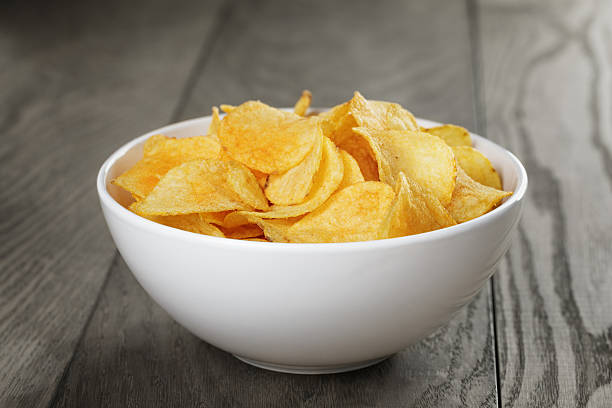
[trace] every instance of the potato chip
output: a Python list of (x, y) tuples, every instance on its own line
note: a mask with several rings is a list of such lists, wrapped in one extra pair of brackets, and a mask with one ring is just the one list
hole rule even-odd
[(350, 111), (356, 122), (358, 127), (364, 127), (376, 130), (418, 130), (418, 126), (414, 117), (411, 113), (399, 105), (394, 103), (379, 101), (367, 101), (359, 92), (355, 92), (353, 98), (350, 102)]
[(238, 194), (242, 202), (253, 208), (265, 210), (269, 207), (268, 202), (255, 176), (247, 167), (236, 161), (227, 161), (226, 172), (226, 182), (231, 189)]
[(321, 161), (322, 153), (323, 136), (321, 135), (317, 140), (312, 150), (300, 164), (284, 173), (276, 175), (269, 176), (265, 190), (265, 194), (271, 203), (279, 205), (292, 205), (302, 203), (312, 186), (314, 177), (319, 167)]
[(458, 165), (465, 171), (470, 178), (481, 184), (500, 190), (502, 189), (501, 179), (489, 160), (479, 151), (469, 146), (453, 146), (452, 148)]
[(210, 137), (200, 136), (179, 139), (171, 138), (161, 135), (154, 135), (146, 141), (143, 148), (143, 157), (130, 169), (115, 179), (113, 183), (130, 192), (137, 200), (141, 200), (148, 195), (167, 172), (174, 167), (187, 161), (198, 159), (209, 159), (219, 157), (221, 149), (220, 144)]
[(235, 239), (243, 239), (250, 238), (259, 237), (263, 235), (263, 231), (258, 225), (254, 224), (248, 224), (240, 226), (233, 228), (225, 228), (221, 227), (221, 231), (224, 233), (225, 237)]
[(224, 237), (223, 232), (215, 226), (208, 223), (198, 214), (187, 214), (185, 215), (163, 216), (157, 216), (143, 217), (152, 221), (171, 227), (195, 233), (220, 237)]
[(296, 217), (281, 219), (264, 219), (254, 214), (245, 214), (245, 217), (249, 222), (257, 224), (263, 231), (266, 238), (273, 242), (279, 242), (286, 243), (290, 242), (289, 238), (287, 233), (289, 229), (300, 217)]
[(310, 91), (306, 90), (304, 90), (300, 98), (297, 102), (294, 107), (294, 113), (300, 116), (305, 116), (308, 109), (311, 103), (312, 97), (312, 95)]
[(299, 164), (312, 149), (315, 142), (321, 135), (321, 129), (318, 117), (304, 118), (289, 112), (285, 112), (271, 107), (260, 102), (249, 101), (233, 109), (222, 121), (219, 131), (219, 138), (223, 147), (231, 157), (253, 169), (269, 174), (282, 173)]
[(263, 209), (267, 208), (267, 202), (252, 173), (243, 165), (235, 161), (223, 161), (216, 158), (206, 160), (196, 160), (184, 163), (170, 170), (160, 181), (146, 198), (135, 204), (136, 211), (147, 216), (154, 215), (173, 215), (222, 211), (236, 209), (248, 209), (253, 208), (254, 204)]
[(392, 206), (382, 226), (381, 233), (381, 238), (391, 238), (421, 233), (451, 226), (456, 224), (448, 212), (441, 204), (437, 198), (430, 193), (426, 191), (417, 183), (408, 177), (401, 171), (397, 178), (397, 183), (395, 189), (396, 197)]
[(252, 172), (261, 188), (263, 189), (265, 188), (267, 184), (268, 176), (266, 173), (261, 172), (257, 170), (251, 169), (251, 173)]
[(356, 183), (360, 182), (365, 181), (358, 164), (356, 160), (347, 152), (343, 150), (340, 150), (340, 155), (341, 155), (344, 167), (344, 173), (343, 178), (338, 188), (338, 190), (342, 189)]
[[(249, 219), (244, 215), (239, 212), (235, 211), (230, 211), (224, 219), (222, 225), (227, 228), (235, 228), (250, 223)], [(255, 222), (250, 222), (253, 223)]]
[(444, 206), (450, 202), (455, 183), (456, 165), (452, 149), (439, 138), (428, 134), (416, 131), (407, 131), (387, 130), (380, 131), (364, 128), (355, 128), (356, 132), (364, 136), (370, 144), (377, 160), (380, 180), (391, 185), (396, 185), (398, 172), (403, 172), (423, 187), (429, 190)]
[(308, 243), (325, 242), (338, 242), (361, 241), (378, 239), (381, 225), (385, 219), (395, 197), (393, 190), (390, 186), (381, 182), (369, 181), (354, 184), (337, 192), (321, 206), (290, 227), (287, 233), (288, 238), (293, 242), (304, 242)]
[(467, 130), (459, 126), (445, 125), (425, 129), (419, 126), (411, 113), (398, 104), (382, 101), (368, 101), (358, 92), (348, 101), (321, 113), (311, 110), (312, 93), (303, 91), (292, 112), (274, 108), (257, 101), (248, 101), (238, 106), (219, 105), (226, 114), (221, 121), (218, 108), (213, 107), (207, 136), (178, 139), (157, 135), (148, 139), (143, 146), (143, 158), (113, 182), (130, 192), (136, 200), (129, 209), (155, 222), (192, 232), (229, 238), (263, 242), (342, 242), (381, 239), (422, 233), (446, 227), (475, 218), (491, 210), (511, 193), (502, 191), (499, 175), (485, 156), (471, 147), (471, 137)]
[(210, 212), (200, 213), (200, 215), (205, 222), (212, 224), (219, 226), (223, 226), (225, 218), (232, 211), (222, 211), (220, 212)]
[(364, 140), (362, 136), (355, 133), (353, 128), (359, 126), (365, 127), (376, 130), (414, 130), (418, 129), (414, 115), (397, 104), (386, 102), (366, 100), (359, 92), (355, 92), (353, 98), (345, 104), (339, 105), (320, 115), (322, 119), (322, 125), (323, 133), (332, 139), (337, 146), (351, 154), (358, 163), (365, 180), (379, 181), (378, 166), (371, 147), (368, 142)]
[(235, 106), (226, 104), (222, 104), (221, 103), (220, 108), (223, 112), (227, 114), (229, 113), (237, 107)]
[(449, 146), (471, 146), (472, 142), (470, 134), (465, 128), (455, 125), (450, 124), (446, 124), (441, 126), (425, 129), (425, 132), (439, 137), (445, 141)]
[(315, 209), (325, 202), (337, 188), (340, 184), (343, 178), (343, 163), (339, 151), (329, 139), (324, 137), (323, 140), (323, 151), (322, 158), (319, 169), (315, 175), (310, 191), (302, 203), (290, 206), (273, 205), (268, 212), (255, 213), (241, 212), (238, 214), (249, 214), (264, 218), (286, 218), (299, 216)]
[(345, 140), (355, 135), (352, 129), (353, 127), (358, 126), (350, 112), (350, 101), (339, 105), (338, 105), (325, 112), (320, 113), (317, 117), (321, 119), (321, 127), (324, 135), (331, 139), (337, 146)]
[(219, 110), (216, 106), (212, 108), (212, 114), (211, 123), (209, 127), (207, 135), (216, 141), (219, 142), (218, 135), (219, 128), (221, 120), (220, 121)]
[(456, 186), (450, 204), (446, 207), (453, 218), (457, 223), (461, 223), (476, 218), (488, 212), (500, 203), (506, 197), (513, 193), (499, 190), (483, 185), (470, 178), (460, 166), (457, 166), (457, 175)]
[(353, 133), (352, 135), (344, 139), (338, 146), (340, 148), (348, 152), (357, 162), (363, 176), (366, 181), (379, 181), (379, 171), (375, 156), (369, 143), (363, 136)]

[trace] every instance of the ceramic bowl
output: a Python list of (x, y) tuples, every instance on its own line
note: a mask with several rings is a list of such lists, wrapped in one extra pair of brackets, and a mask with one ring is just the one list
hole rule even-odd
[[(209, 116), (170, 125), (136, 138), (114, 152), (101, 167), (97, 180), (97, 188), (103, 213), (117, 248), (137, 280), (156, 302), (178, 322), (198, 337), (250, 364), (273, 370), (297, 373), (327, 373), (353, 370), (376, 363), (420, 340), (445, 323), (481, 289), (510, 245), (512, 233), (518, 222), (527, 186), (527, 176), (524, 168), (515, 156), (503, 148), (477, 135), (472, 135), (475, 146), (489, 158), (502, 177), (504, 189), (515, 193), (494, 210), (476, 219), (449, 228), (417, 235), (383, 240), (351, 243), (295, 244), (242, 241), (194, 234), (155, 223), (135, 215), (123, 206), (130, 202), (129, 195), (109, 182), (141, 158), (143, 142), (153, 134), (181, 137), (205, 134), (210, 122)], [(435, 126), (435, 122), (419, 120), (422, 126)]]

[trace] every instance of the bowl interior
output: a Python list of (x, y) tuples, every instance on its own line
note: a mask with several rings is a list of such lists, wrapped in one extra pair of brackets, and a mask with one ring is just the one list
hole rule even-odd
[[(103, 166), (100, 176), (103, 177), (101, 181), (109, 195), (122, 206), (128, 207), (134, 200), (129, 193), (110, 182), (135, 164), (142, 156), (144, 143), (149, 137), (160, 133), (170, 137), (181, 138), (206, 134), (211, 121), (209, 116), (176, 123), (150, 132), (129, 142), (114, 153)], [(510, 201), (519, 201), (526, 190), (527, 178), (523, 166), (513, 154), (496, 144), (478, 135), (472, 134), (474, 147), (487, 156), (501, 177), (504, 190), (515, 192), (512, 196), (504, 200), (502, 207)], [(422, 119), (417, 119), (420, 126), (427, 127), (439, 126), (438, 122)]]

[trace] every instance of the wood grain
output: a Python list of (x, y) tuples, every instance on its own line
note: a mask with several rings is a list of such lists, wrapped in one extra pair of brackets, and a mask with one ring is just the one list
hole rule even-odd
[[(496, 406), (495, 368), (488, 287), (448, 325), (430, 337), (379, 365), (353, 373), (324, 376), (298, 376), (273, 373), (251, 367), (199, 340), (174, 323), (138, 286), (122, 261), (118, 260), (114, 265), (107, 285), (53, 406), (186, 406), (205, 407), (228, 406), (378, 406), (383, 407), (418, 406), (425, 407)], [(360, 89), (367, 97), (399, 101), (419, 115), (442, 121), (460, 123), (472, 128), (474, 124), (471, 54), (465, 4), (457, 2), (437, 0), (428, 2), (385, 1), (374, 6), (369, 2), (296, 2), (262, 1), (237, 3), (225, 14), (215, 42), (209, 42), (191, 77), (193, 86), (177, 104), (177, 117), (185, 118), (202, 115), (215, 103), (237, 103), (254, 97), (275, 105), (292, 106), (302, 88), (312, 89), (316, 106), (327, 106), (348, 99), (355, 89)]]
[(166, 3), (146, 1), (128, 2), (59, 1), (50, 3), (3, 2), (0, 18), (0, 107), (0, 170), (0, 407), (43, 407), (48, 405), (73, 352), (108, 272), (115, 250), (101, 216), (94, 187), (96, 172), (105, 157), (122, 143), (149, 129), (167, 123), (215, 15), (217, 5), (193, 1), (178, 8)]
[(610, 241), (612, 226), (609, 210), (612, 206), (612, 135), (611, 131), (612, 5), (608, 2), (586, 1), (543, 2), (527, 1), (516, 3), (482, 0), (479, 13), (488, 136), (511, 149), (523, 160), (530, 178), (529, 194), (517, 239), (495, 279), (495, 289), (502, 407), (608, 407), (612, 398), (612, 274), (612, 248)]

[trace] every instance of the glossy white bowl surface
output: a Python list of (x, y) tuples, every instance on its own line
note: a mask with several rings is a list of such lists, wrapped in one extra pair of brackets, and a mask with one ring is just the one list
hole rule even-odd
[[(338, 372), (359, 368), (376, 362), (421, 339), (446, 322), (481, 289), (508, 248), (520, 215), (527, 184), (527, 174), (516, 157), (501, 147), (473, 134), (474, 145), (490, 159), (502, 177), (504, 189), (515, 192), (501, 206), (477, 219), (445, 229), (412, 236), (376, 241), (324, 244), (290, 244), (242, 241), (200, 235), (160, 225), (133, 214), (122, 205), (131, 202), (131, 196), (109, 182), (138, 161), (142, 154), (142, 144), (151, 135), (162, 133), (168, 136), (183, 137), (205, 134), (210, 122), (210, 116), (172, 124), (132, 140), (112, 154), (100, 169), (97, 184), (102, 210), (115, 243), (125, 261), (144, 289), (177, 321), (200, 338), (252, 364), (273, 370), (304, 373)], [(422, 126), (434, 126), (435, 122), (419, 120)]]

